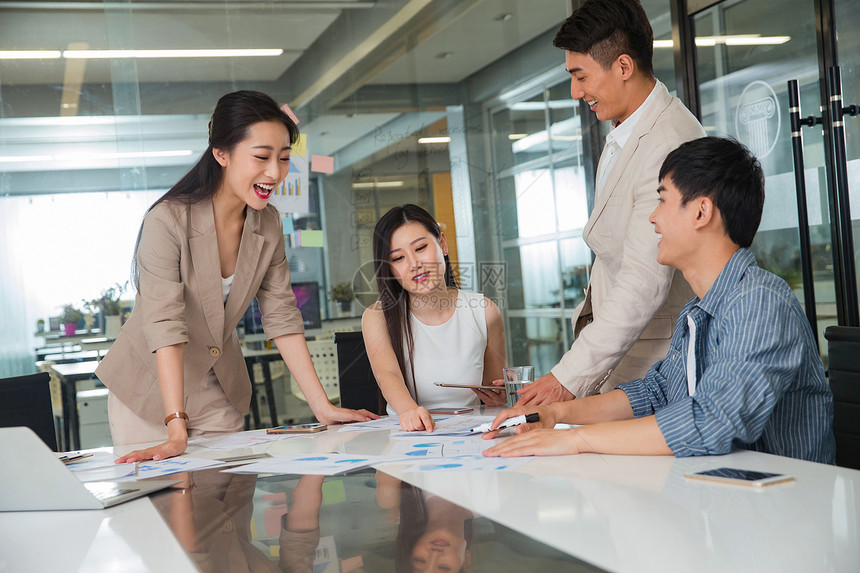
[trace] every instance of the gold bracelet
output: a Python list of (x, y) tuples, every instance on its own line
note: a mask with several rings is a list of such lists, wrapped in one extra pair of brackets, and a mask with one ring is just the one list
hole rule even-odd
[(187, 421), (189, 420), (187, 413), (181, 411), (177, 411), (168, 415), (164, 420), (164, 425), (167, 426), (169, 422), (174, 419), (179, 418), (183, 419)]

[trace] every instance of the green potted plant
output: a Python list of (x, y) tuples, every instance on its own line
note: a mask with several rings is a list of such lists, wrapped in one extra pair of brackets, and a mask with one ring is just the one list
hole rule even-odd
[(79, 322), (83, 319), (83, 313), (78, 308), (71, 304), (68, 304), (64, 306), (59, 318), (63, 324), (64, 332), (66, 336), (74, 336)]
[(350, 311), (352, 302), (354, 299), (354, 294), (351, 283), (342, 282), (334, 285), (328, 292), (330, 299), (338, 304), (342, 312), (347, 313)]
[(117, 283), (107, 289), (103, 290), (100, 297), (86, 302), (85, 305), (94, 313), (99, 313), (102, 317), (101, 325), (102, 331), (106, 338), (111, 340), (115, 339), (119, 332), (121, 326), (120, 313), (120, 298), (128, 283), (123, 284)]

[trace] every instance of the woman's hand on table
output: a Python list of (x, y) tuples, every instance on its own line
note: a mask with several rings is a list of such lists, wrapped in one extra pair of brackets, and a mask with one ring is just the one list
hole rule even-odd
[(158, 461), (177, 456), (185, 452), (187, 444), (187, 437), (178, 437), (169, 439), (165, 442), (156, 446), (131, 452), (117, 459), (114, 463), (127, 463), (145, 461), (151, 460)]
[(401, 428), (405, 431), (425, 431), (432, 432), (435, 426), (434, 420), (426, 408), (417, 405), (417, 407), (407, 410), (399, 414), (399, 420)]
[(323, 412), (315, 413), (316, 417), (320, 422), (328, 425), (340, 423), (355, 422), (361, 422), (379, 419), (378, 415), (364, 409), (356, 410), (331, 406)]

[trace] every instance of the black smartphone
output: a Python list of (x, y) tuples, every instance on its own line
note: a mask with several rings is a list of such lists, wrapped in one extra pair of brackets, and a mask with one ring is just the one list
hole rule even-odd
[(794, 480), (792, 476), (784, 474), (747, 470), (735, 468), (722, 467), (714, 469), (689, 474), (685, 474), (685, 478), (703, 480), (740, 485), (746, 485), (760, 487)]

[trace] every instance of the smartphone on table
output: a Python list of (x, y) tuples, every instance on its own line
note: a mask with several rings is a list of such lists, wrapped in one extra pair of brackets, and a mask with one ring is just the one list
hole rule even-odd
[(286, 425), (266, 429), (267, 434), (301, 433), (314, 433), (326, 430), (327, 426), (321, 423), (306, 423), (308, 424)]
[(438, 407), (428, 409), (428, 411), (431, 415), (436, 414), (445, 414), (450, 415), (467, 413), (473, 411), (473, 407)]
[(793, 481), (794, 477), (784, 474), (747, 470), (735, 468), (722, 467), (715, 469), (692, 473), (684, 475), (684, 478), (718, 482), (722, 483), (760, 487), (784, 482)]

